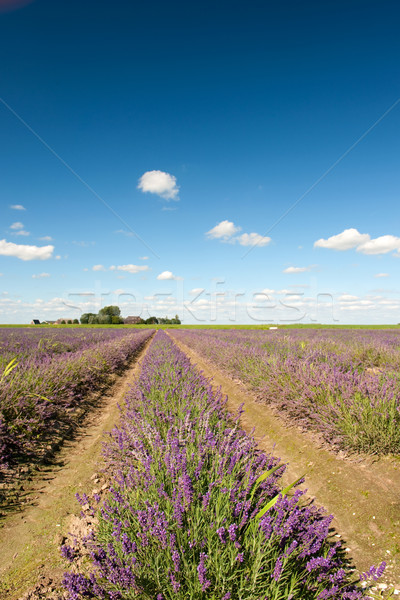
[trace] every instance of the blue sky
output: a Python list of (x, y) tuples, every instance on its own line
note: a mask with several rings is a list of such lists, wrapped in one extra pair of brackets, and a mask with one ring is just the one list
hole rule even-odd
[(400, 107), (398, 20), (400, 16), (399, 2), (362, 0), (213, 2), (151, 1), (147, 3), (63, 0), (0, 0), (0, 210), (0, 323), (17, 323), (74, 316), (117, 302), (125, 315), (180, 315), (184, 322), (275, 322), (400, 323), (399, 139)]

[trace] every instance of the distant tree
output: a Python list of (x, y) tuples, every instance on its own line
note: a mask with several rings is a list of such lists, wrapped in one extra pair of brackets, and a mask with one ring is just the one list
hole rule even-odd
[(112, 315), (104, 313), (99, 312), (99, 313), (97, 317), (99, 324), (111, 324), (112, 322)]
[(73, 322), (73, 324), (79, 324), (79, 323), (78, 319), (74, 319)]
[(106, 315), (111, 317), (116, 316), (120, 317), (119, 316), (121, 315), (121, 311), (119, 307), (114, 305), (104, 307), (98, 312), (99, 318)]
[(65, 325), (66, 323), (66, 321), (65, 320), (61, 320), (60, 324)]
[(95, 315), (91, 315), (88, 320), (88, 324), (99, 324), (99, 320), (97, 315), (93, 314)]
[(67, 319), (67, 324), (72, 324), (72, 320), (70, 318), (68, 321)]
[(145, 324), (158, 324), (158, 319), (154, 316), (152, 316), (145, 320)]
[(123, 318), (122, 318), (119, 316), (113, 316), (111, 317), (112, 321), (111, 320), (112, 324), (123, 324), (124, 322)]
[(181, 322), (178, 315), (174, 315), (176, 316), (170, 321), (172, 325), (173, 324), (177, 324), (180, 325), (181, 323)]
[(85, 313), (81, 315), (80, 320), (81, 324), (88, 324), (89, 322), (90, 317), (96, 317), (98, 316), (94, 313)]

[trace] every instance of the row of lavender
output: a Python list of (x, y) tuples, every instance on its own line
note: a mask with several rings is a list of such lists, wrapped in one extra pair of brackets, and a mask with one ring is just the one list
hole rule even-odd
[[(83, 335), (79, 332), (41, 332), (41, 338), (33, 336), (29, 330), (20, 330), (12, 339), (14, 346), (3, 332), (1, 338), (4, 346), (2, 378), (0, 372), (0, 474), (19, 460), (34, 459), (42, 455), (43, 447), (68, 428), (73, 421), (75, 411), (87, 394), (108, 381), (110, 375), (123, 367), (152, 333), (151, 330), (113, 334), (107, 331), (96, 330), (95, 335)], [(16, 358), (15, 367), (5, 377), (4, 373), (4, 356), (9, 359), (12, 354)], [(60, 345), (64, 348), (65, 352), (59, 352)]]
[(118, 340), (127, 335), (126, 330), (110, 329), (62, 329), (6, 328), (0, 328), (0, 368), (7, 364), (11, 359), (16, 358), (26, 363), (37, 364), (41, 362), (47, 362), (56, 355), (70, 353), (83, 349), (88, 349), (108, 341)]
[(396, 331), (384, 332), (376, 331), (364, 332), (319, 330), (279, 331), (230, 331), (187, 330), (172, 332), (176, 337), (232, 376), (236, 377), (256, 393), (260, 401), (274, 406), (292, 420), (307, 428), (320, 432), (329, 443), (338, 448), (379, 454), (400, 453), (400, 334)]
[[(120, 426), (114, 430), (105, 449), (107, 472), (113, 484), (105, 501), (95, 496), (96, 505), (91, 509), (97, 523), (84, 544), (92, 559), (91, 567), (82, 560), (82, 545), (77, 540), (62, 549), (62, 554), (74, 564), (72, 570), (65, 575), (64, 584), (71, 600), (97, 598), (112, 600), (144, 599), (161, 600), (178, 599), (251, 600), (287, 600), (359, 599), (369, 597), (351, 579), (351, 571), (343, 556), (341, 545), (328, 540), (331, 519), (311, 505), (305, 506), (300, 503), (301, 491), (297, 490), (291, 498), (280, 492), (278, 482), (285, 468), (277, 459), (258, 450), (253, 439), (240, 429), (238, 421), (227, 414), (221, 394), (213, 392), (210, 383), (191, 364), (187, 358), (161, 330), (156, 336), (144, 361), (140, 379), (135, 389), (128, 395)], [(368, 576), (378, 577), (384, 569), (383, 563), (378, 569), (371, 568)], [(88, 496), (78, 498), (88, 511)]]

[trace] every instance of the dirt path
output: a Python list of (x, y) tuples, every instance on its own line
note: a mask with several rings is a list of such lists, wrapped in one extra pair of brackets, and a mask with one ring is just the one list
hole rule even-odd
[(386, 573), (380, 581), (400, 589), (400, 463), (388, 458), (374, 459), (367, 457), (355, 461), (343, 458), (324, 448), (318, 447), (311, 435), (306, 434), (297, 427), (289, 427), (265, 405), (256, 402), (243, 385), (232, 381), (185, 344), (177, 340), (171, 333), (171, 338), (204, 373), (208, 377), (212, 377), (215, 386), (221, 386), (223, 393), (228, 396), (228, 410), (235, 413), (240, 405), (244, 402), (244, 412), (241, 419), (242, 426), (249, 433), (254, 427), (254, 435), (260, 447), (289, 463), (284, 482), (291, 482), (306, 473), (306, 485), (309, 496), (314, 498), (330, 513), (335, 515), (333, 526), (344, 539), (357, 568), (362, 571), (385, 560), (387, 564)]
[(104, 395), (102, 406), (90, 413), (83, 424), (81, 433), (72, 441), (65, 442), (59, 454), (57, 467), (52, 466), (42, 472), (42, 476), (35, 482), (31, 493), (32, 503), (21, 512), (8, 516), (0, 533), (0, 600), (16, 600), (40, 580), (60, 581), (65, 568), (65, 562), (61, 559), (59, 547), (68, 531), (68, 523), (72, 515), (79, 514), (80, 508), (75, 498), (75, 493), (82, 493), (92, 489), (98, 480), (93, 475), (101, 469), (101, 451), (104, 432), (110, 431), (119, 419), (118, 404), (122, 404), (124, 396), (139, 373), (140, 366), (150, 342), (148, 339), (134, 363)]

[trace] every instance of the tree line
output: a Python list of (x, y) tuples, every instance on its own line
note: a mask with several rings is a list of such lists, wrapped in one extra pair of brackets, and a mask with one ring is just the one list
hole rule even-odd
[[(121, 309), (117, 306), (107, 306), (101, 309), (100, 309), (98, 313), (84, 313), (80, 318), (80, 323), (83, 324), (123, 324), (124, 320), (121, 316)], [(152, 316), (146, 319), (140, 318), (137, 324), (181, 324), (178, 314), (175, 317), (170, 319), (166, 316), (165, 318)]]

